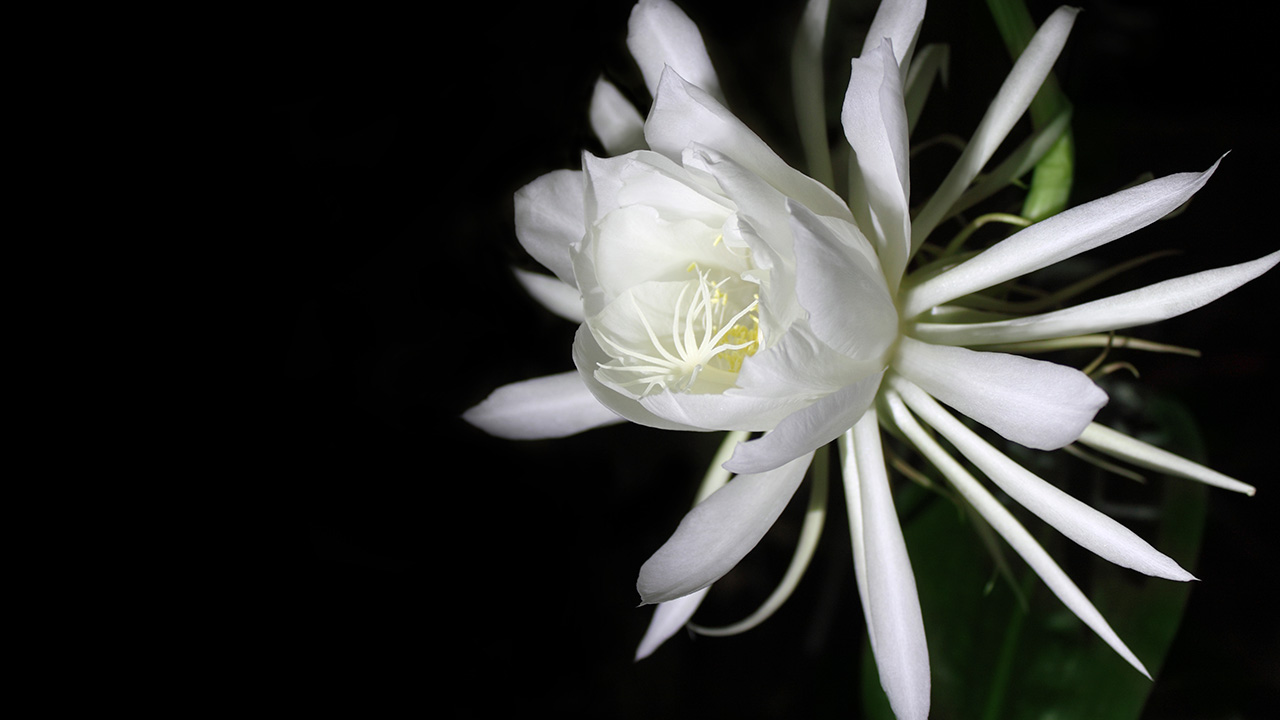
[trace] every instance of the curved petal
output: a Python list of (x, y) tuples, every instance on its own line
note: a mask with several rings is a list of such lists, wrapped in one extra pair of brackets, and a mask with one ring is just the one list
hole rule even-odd
[(950, 482), (961, 494), (1028, 564), (1068, 608), (1136, 669), (1150, 679), (1150, 674), (1109, 625), (1096, 608), (1016, 518), (953, 458), (918, 424), (896, 392), (889, 392), (884, 396), (895, 423), (916, 447)]
[(1196, 579), (1173, 560), (1116, 521), (1073, 497), (1027, 470), (997, 450), (947, 412), (918, 387), (896, 378), (890, 381), (912, 410), (942, 435), (979, 469), (1017, 502), (1078, 544), (1112, 563), (1149, 575), (1177, 581), (1186, 581)]
[(516, 236), (521, 245), (533, 258), (553, 272), (560, 280), (577, 288), (570, 257), (570, 247), (582, 240), (585, 230), (584, 193), (584, 176), (581, 171), (557, 170), (541, 176), (518, 190), (514, 198)]
[(1026, 274), (1097, 247), (1134, 232), (1162, 218), (1185, 202), (1206, 183), (1218, 166), (1220, 160), (1203, 173), (1181, 173), (1150, 181), (1070, 209), (1027, 227), (968, 260), (906, 290), (901, 301), (904, 318), (911, 318), (952, 300)]
[(802, 480), (812, 457), (811, 452), (769, 472), (738, 476), (686, 514), (671, 537), (641, 568), (636, 587), (644, 604), (665, 602), (688, 595), (708, 586), (728, 572), (758, 543), (784, 509)]
[(584, 322), (583, 302), (581, 294), (577, 288), (544, 274), (531, 272), (518, 268), (512, 268), (516, 278), (528, 293), (541, 304), (559, 316), (577, 323)]
[(633, 9), (628, 22), (627, 46), (640, 69), (651, 95), (657, 97), (659, 82), (665, 67), (671, 67), (682, 76), (722, 102), (723, 96), (718, 78), (708, 54), (702, 37), (695, 23), (679, 8), (668, 0), (640, 0)]
[(588, 110), (588, 118), (593, 131), (600, 140), (607, 154), (618, 155), (646, 148), (643, 135), (643, 117), (631, 102), (623, 96), (617, 87), (603, 78), (599, 78), (594, 86)]
[(649, 656), (661, 645), (687, 624), (709, 591), (709, 586), (693, 593), (658, 604), (648, 627), (636, 651), (635, 660), (639, 661)]
[(851, 170), (853, 202), (859, 225), (876, 247), (891, 289), (895, 290), (908, 260), (911, 226), (908, 204), (910, 195), (908, 128), (899, 69), (894, 58), (894, 50), (888, 42), (877, 46), (852, 61), (850, 82), (845, 97), (841, 117), (846, 137), (855, 154), (856, 170)]
[(1001, 321), (967, 324), (946, 324), (918, 323), (913, 331), (919, 338), (932, 342), (961, 345), (974, 345), (1031, 341), (1107, 332), (1156, 322), (1177, 316), (1205, 305), (1263, 274), (1280, 262), (1280, 250), (1256, 260), (1164, 281), (1132, 291), (1052, 312)]
[(847, 430), (864, 414), (874, 401), (883, 373), (877, 373), (820, 399), (809, 406), (788, 416), (762, 437), (739, 445), (725, 468), (734, 473), (758, 473), (774, 469), (802, 454), (811, 453), (819, 447), (836, 439)]
[(902, 720), (927, 718), (929, 709), (931, 681), (926, 638), (912, 569), (893, 501), (883, 457), (876, 412), (870, 409), (858, 422), (852, 432), (852, 463), (846, 462), (846, 472), (852, 471), (859, 494), (858, 509), (861, 514), (857, 522), (850, 521), (861, 533), (861, 556), (865, 563), (864, 610), (881, 683), (896, 717)]
[(893, 367), (905, 377), (938, 399), (1010, 440), (1032, 448), (1046, 450), (1058, 449), (1076, 440), (1107, 400), (1106, 394), (1084, 374), (1072, 368), (1048, 362), (1002, 353), (972, 351), (964, 348), (929, 344), (903, 336)]
[(1065, 44), (1079, 9), (1064, 6), (1056, 10), (1039, 28), (1017, 60), (956, 163), (915, 219), (912, 229), (912, 251), (919, 247), (990, 159), (1018, 120), (1025, 112), (1051, 70)]
[(827, 187), (786, 164), (768, 145), (713, 97), (669, 69), (663, 75), (656, 98), (645, 124), (646, 141), (652, 149), (674, 160), (680, 160), (686, 148), (694, 144), (702, 145), (724, 154), (765, 180), (785, 195), (797, 199), (818, 214), (852, 219), (847, 204)]
[(623, 418), (600, 403), (587, 389), (577, 370), (522, 381), (499, 387), (483, 401), (465, 412), (462, 417), (468, 422), (493, 435), (508, 439), (538, 439), (563, 437), (594, 428), (622, 422)]
[(871, 361), (882, 359), (899, 332), (898, 316), (883, 275), (868, 246), (864, 253), (855, 244), (867, 245), (866, 241), (852, 224), (834, 220), (829, 224), (798, 203), (788, 201), (797, 267), (796, 290), (800, 303), (808, 312), (810, 325), (819, 339), (832, 348), (852, 358)]

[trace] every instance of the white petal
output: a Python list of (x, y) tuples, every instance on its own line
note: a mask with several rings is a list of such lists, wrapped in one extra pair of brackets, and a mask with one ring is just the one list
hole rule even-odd
[(867, 50), (876, 48), (883, 40), (887, 39), (893, 44), (895, 64), (904, 68), (910, 66), (910, 54), (913, 50), (925, 14), (926, 2), (922, 0), (907, 0), (899, 2), (882, 2), (869, 28), (861, 54), (866, 55)]
[(947, 478), (964, 497), (1028, 564), (1065, 605), (1127, 661), (1144, 675), (1151, 678), (1144, 666), (1119, 638), (1095, 607), (1012, 514), (957, 462), (919, 425), (895, 392), (887, 392), (885, 398), (895, 422), (907, 437)]
[(762, 178), (785, 195), (797, 199), (818, 214), (852, 219), (847, 204), (827, 187), (786, 164), (769, 146), (712, 96), (687, 82), (676, 72), (669, 70), (663, 74), (657, 97), (645, 123), (646, 140), (652, 149), (674, 160), (680, 159), (686, 148), (696, 143), (721, 153)]
[(855, 154), (856, 167), (850, 169), (853, 175), (854, 205), (859, 225), (876, 246), (891, 290), (895, 290), (907, 262), (911, 228), (908, 206), (910, 190), (908, 127), (902, 93), (901, 75), (894, 59), (894, 50), (888, 43), (878, 46), (852, 61), (850, 82), (845, 97), (841, 117), (846, 136)]
[(990, 159), (1014, 125), (1024, 113), (1051, 70), (1068, 37), (1078, 9), (1061, 6), (1045, 21), (1022, 52), (955, 165), (916, 218), (912, 228), (912, 249), (917, 249)]
[(667, 66), (714, 97), (723, 101), (719, 80), (709, 58), (703, 39), (695, 23), (670, 0), (640, 0), (633, 9), (629, 19), (627, 46), (640, 69), (650, 93), (656, 97), (661, 76)]
[(518, 268), (512, 268), (517, 280), (532, 297), (550, 310), (558, 315), (574, 322), (581, 323), (584, 319), (582, 296), (576, 287), (549, 276), (531, 272)]
[(602, 405), (587, 389), (577, 370), (523, 381), (499, 387), (483, 401), (463, 414), (463, 419), (493, 435), (508, 439), (537, 439), (563, 437), (594, 428), (621, 422), (622, 418)]
[(948, 344), (973, 345), (1031, 341), (1106, 332), (1165, 320), (1201, 307), (1265, 273), (1280, 262), (1280, 251), (1249, 262), (1206, 271), (1157, 283), (1144, 288), (1048, 313), (1001, 321), (967, 324), (918, 323), (913, 333), (921, 339)]
[(892, 385), (921, 418), (950, 441), (957, 449), (1013, 499), (1072, 540), (1110, 562), (1153, 576), (1180, 581), (1193, 580), (1193, 576), (1171, 559), (1113, 519), (1085, 504), (1027, 470), (997, 450), (947, 412), (919, 388), (897, 378)]
[(824, 92), (823, 47), (830, 4), (829, 0), (809, 0), (798, 27), (791, 58), (791, 80), (798, 128), (806, 159), (806, 168), (810, 175), (830, 188), (834, 185), (830, 144), (827, 131)]
[(820, 399), (808, 407), (790, 415), (777, 424), (775, 428), (759, 438), (739, 445), (725, 468), (734, 473), (758, 473), (773, 469), (803, 454), (810, 454), (819, 447), (834, 440), (853, 425), (873, 403), (883, 373), (877, 373)]
[(520, 244), (533, 258), (553, 272), (561, 281), (576, 287), (569, 248), (580, 241), (585, 233), (584, 194), (584, 177), (582, 171), (558, 170), (541, 176), (515, 192), (515, 231)]
[(1204, 185), (1219, 165), (1215, 164), (1204, 173), (1181, 173), (1150, 181), (1067, 210), (1021, 230), (971, 259), (922, 282), (906, 291), (902, 300), (904, 318), (912, 318), (936, 306), (1048, 266), (1134, 232), (1154, 222), (1180, 206)]
[(802, 480), (812, 457), (811, 452), (775, 470), (759, 474), (738, 476), (686, 514), (671, 537), (641, 568), (637, 586), (642, 602), (647, 604), (665, 602), (690, 594), (708, 586), (728, 572), (757, 544), (782, 512)]
[(893, 366), (900, 373), (938, 399), (1010, 440), (1036, 449), (1049, 450), (1061, 448), (1075, 440), (1107, 401), (1107, 395), (1084, 374), (1075, 369), (1043, 361), (1001, 353), (972, 351), (964, 348), (935, 345), (903, 337)]
[(1092, 423), (1081, 435), (1078, 441), (1095, 449), (1136, 465), (1179, 477), (1198, 481), (1203, 483), (1252, 496), (1256, 491), (1254, 487), (1194, 462), (1096, 423)]
[(871, 409), (854, 426), (852, 456), (856, 464), (863, 555), (865, 562), (865, 610), (881, 683), (898, 720), (927, 717), (930, 704), (930, 674), (927, 645), (914, 577), (894, 505), (883, 458), (876, 413)]
[(637, 649), (635, 657), (637, 661), (648, 657), (662, 644), (687, 624), (707, 594), (709, 588), (704, 588), (691, 594), (658, 604), (651, 620), (650, 624)]
[(631, 102), (625, 98), (615, 85), (602, 78), (595, 83), (588, 111), (589, 121), (594, 132), (601, 141), (608, 155), (619, 155), (646, 147), (643, 135), (643, 117)]
[(791, 226), (797, 265), (796, 290), (800, 303), (808, 312), (810, 325), (818, 338), (834, 349), (852, 358), (871, 361), (880, 361), (898, 334), (898, 316), (881, 271), (868, 246), (864, 252), (857, 245), (866, 246), (866, 241), (852, 224), (836, 220), (828, 224), (801, 205), (790, 201)]

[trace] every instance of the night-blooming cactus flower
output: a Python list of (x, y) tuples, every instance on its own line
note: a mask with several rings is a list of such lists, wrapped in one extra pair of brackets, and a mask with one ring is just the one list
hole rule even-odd
[[(1047, 19), (1023, 52), (954, 166), (936, 190), (920, 201), (911, 194), (908, 131), (942, 55), (936, 48), (915, 49), (925, 7), (922, 1), (885, 2), (851, 71), (840, 119), (852, 157), (848, 183), (834, 181), (821, 105), (819, 58), (828, 2), (812, 0), (803, 19), (795, 54), (797, 107), (811, 174), (793, 169), (726, 107), (715, 71), (694, 23), (667, 0), (640, 0), (631, 16), (628, 43), (654, 101), (644, 117), (604, 80), (597, 86), (589, 117), (609, 156), (584, 155), (582, 169), (552, 172), (527, 185), (515, 196), (518, 241), (551, 275), (518, 272), (532, 296), (579, 325), (572, 352), (575, 370), (501, 387), (464, 417), (492, 434), (510, 438), (561, 437), (623, 420), (669, 430), (730, 432), (696, 506), (639, 572), (641, 600), (660, 605), (638, 654), (645, 656), (687, 622), (708, 588), (754, 548), (790, 500), (819, 448), (836, 442), (848, 501), (857, 583), (882, 684), (898, 718), (926, 717), (931, 697), (928, 652), (911, 566), (896, 515), (881, 447), (880, 427), (890, 427), (916, 447), (1076, 615), (1140, 672), (1147, 672), (1083, 594), (1024, 528), (965, 468), (974, 466), (1013, 499), (1075, 542), (1112, 562), (1156, 577), (1186, 581), (1192, 575), (1129, 530), (1018, 465), (958, 418), (962, 414), (1014, 443), (1049, 451), (1077, 442), (1130, 462), (1245, 493), (1252, 487), (1093, 422), (1108, 396), (1082, 371), (1020, 354), (1101, 343), (1142, 344), (1112, 332), (1173, 317), (1210, 302), (1275, 266), (1280, 253), (1062, 309), (1034, 312), (988, 296), (986, 290), (1125, 236), (1172, 213), (1203, 187), (1217, 168), (1159, 178), (1032, 223), (978, 254), (929, 242), (934, 230), (980, 199), (1027, 172), (1066, 124), (1050, 122), (993, 168), (986, 167), (1048, 75), (1068, 36), (1076, 12), (1063, 7)], [(962, 466), (937, 440), (940, 435), (970, 463)]]

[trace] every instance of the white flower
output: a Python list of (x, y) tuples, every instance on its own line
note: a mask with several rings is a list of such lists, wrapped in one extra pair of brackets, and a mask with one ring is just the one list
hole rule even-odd
[[(671, 430), (732, 431), (708, 475), (703, 498), (641, 570), (637, 585), (644, 603), (661, 603), (638, 655), (646, 655), (688, 621), (707, 589), (752, 549), (788, 503), (818, 449), (834, 441), (840, 447), (858, 585), (882, 684), (899, 718), (925, 717), (929, 706), (928, 652), (911, 567), (896, 516), (881, 448), (880, 425), (891, 427), (911, 441), (1075, 613), (1139, 671), (1147, 672), (1081, 592), (1011, 514), (936, 441), (939, 434), (1011, 498), (1079, 544), (1110, 561), (1156, 577), (1187, 581), (1192, 576), (1132, 532), (1015, 463), (951, 414), (958, 411), (1015, 443), (1051, 451), (1075, 442), (1164, 472), (1251, 494), (1251, 487), (1092, 422), (1107, 395), (1082, 371), (1013, 353), (1106, 342), (1113, 331), (1166, 319), (1208, 303), (1275, 266), (1280, 253), (1051, 312), (1029, 313), (989, 300), (983, 291), (1127, 235), (1171, 213), (1204, 186), (1217, 167), (1156, 179), (1033, 223), (979, 254), (943, 250), (933, 262), (919, 261), (933, 231), (955, 214), (1028, 170), (1066, 122), (1050, 123), (995, 168), (986, 167), (1049, 73), (1074, 23), (1075, 10), (1061, 8), (1044, 23), (1016, 64), (947, 178), (913, 210), (908, 157), (909, 125), (941, 56), (934, 47), (915, 52), (924, 2), (887, 2), (879, 9), (861, 56), (853, 60), (841, 120), (853, 157), (847, 202), (835, 193), (822, 118), (818, 59), (828, 3), (812, 0), (795, 49), (799, 118), (815, 179), (790, 167), (725, 107), (716, 75), (694, 24), (667, 0), (641, 0), (632, 13), (628, 43), (654, 100), (645, 119), (603, 80), (591, 105), (591, 121), (612, 158), (584, 154), (582, 171), (553, 171), (516, 194), (516, 233), (522, 245), (555, 276), (518, 273), (533, 296), (580, 325), (572, 352), (576, 370), (501, 387), (465, 417), (486, 431), (509, 438), (558, 437), (623, 420)], [(782, 590), (748, 625), (765, 616), (787, 593)]]

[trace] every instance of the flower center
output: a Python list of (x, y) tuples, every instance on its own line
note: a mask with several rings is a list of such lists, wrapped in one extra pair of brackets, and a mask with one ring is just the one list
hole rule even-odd
[(758, 351), (760, 335), (759, 319), (755, 312), (759, 303), (754, 284), (722, 271), (719, 278), (693, 263), (687, 269), (697, 277), (684, 283), (669, 310), (671, 314), (668, 320), (652, 310), (645, 311), (632, 295), (629, 301), (643, 328), (647, 342), (625, 344), (606, 335), (600, 336), (616, 360), (600, 367), (635, 376), (620, 383), (625, 387), (642, 387), (641, 396), (668, 389), (680, 392), (720, 392), (732, 386), (745, 359)]

